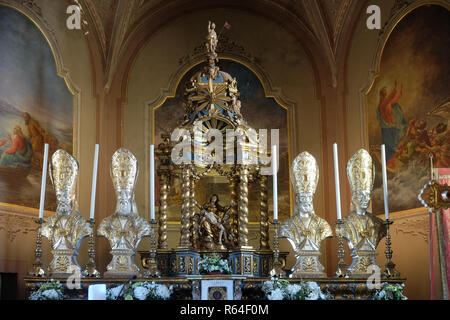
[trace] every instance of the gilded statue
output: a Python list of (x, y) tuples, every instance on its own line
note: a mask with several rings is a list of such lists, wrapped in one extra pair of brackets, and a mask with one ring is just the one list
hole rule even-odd
[(353, 259), (349, 270), (353, 276), (366, 276), (372, 274), (366, 269), (371, 265), (378, 265), (376, 261), (376, 249), (380, 241), (386, 234), (386, 227), (381, 219), (377, 217), (368, 210), (375, 176), (375, 170), (371, 156), (366, 150), (361, 149), (351, 157), (347, 165), (347, 175), (352, 195), (349, 215), (343, 219), (342, 229), (337, 231), (346, 239), (351, 250)]
[(231, 206), (223, 207), (219, 204), (219, 197), (215, 194), (211, 196), (209, 201), (202, 206), (197, 205), (201, 212), (197, 214), (198, 218), (198, 230), (200, 242), (201, 242), (200, 247), (210, 250), (215, 249), (224, 250), (233, 246), (233, 234), (231, 226), (232, 224), (232, 218), (229, 213)]
[(47, 238), (50, 242), (53, 258), (49, 266), (49, 272), (51, 276), (67, 277), (78, 270), (81, 274), (81, 269), (76, 259), (78, 254), (77, 251), (83, 239), (92, 233), (92, 227), (80, 213), (75, 198), (76, 182), (79, 166), (75, 158), (62, 149), (55, 152), (51, 159), (49, 167), (49, 175), (55, 191), (56, 195), (57, 208), (55, 214), (49, 218), (43, 223), (42, 228), (41, 235)]
[(291, 178), (295, 193), (295, 205), (293, 217), (284, 222), (281, 227), (280, 237), (287, 238), (291, 244), (295, 252), (296, 262), (292, 270), (290, 277), (294, 278), (301, 277), (325, 277), (324, 268), (319, 260), (321, 243), (325, 238), (332, 237), (332, 232), (330, 226), (326, 221), (315, 214), (313, 203), (313, 197), (318, 184), (319, 174), (319, 169), (315, 158), (309, 153), (305, 151), (298, 155), (293, 162), (291, 172)]
[(134, 261), (134, 257), (139, 243), (143, 237), (150, 236), (151, 228), (149, 222), (139, 216), (137, 209), (134, 190), (139, 171), (137, 161), (134, 155), (127, 149), (121, 148), (114, 153), (111, 164), (111, 176), (117, 199), (115, 213), (102, 221), (98, 229), (98, 235), (106, 237), (109, 241), (111, 248), (112, 260), (107, 267), (107, 272), (103, 275), (106, 277), (118, 277), (139, 275), (139, 270)]
[(207, 48), (207, 52), (211, 54), (215, 54), (216, 53), (216, 49), (218, 42), (218, 38), (217, 34), (215, 30), (216, 26), (214, 22), (209, 21), (208, 24), (208, 33), (206, 46)]

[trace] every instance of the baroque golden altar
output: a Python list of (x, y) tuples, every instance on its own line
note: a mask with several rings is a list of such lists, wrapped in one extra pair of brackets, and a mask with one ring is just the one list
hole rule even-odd
[[(159, 217), (148, 222), (138, 214), (134, 191), (139, 171), (136, 157), (127, 149), (121, 148), (114, 153), (111, 163), (111, 173), (116, 199), (116, 210), (99, 224), (96, 235), (106, 237), (110, 243), (112, 258), (101, 280), (97, 272), (83, 272), (80, 289), (70, 293), (82, 298), (89, 284), (103, 282), (110, 286), (132, 281), (153, 281), (147, 278), (155, 277), (157, 282), (174, 286), (180, 299), (197, 299), (200, 281), (211, 279), (209, 275), (200, 275), (199, 261), (204, 255), (215, 254), (228, 261), (231, 268), (231, 274), (211, 278), (233, 280), (235, 299), (257, 299), (260, 295), (261, 284), (272, 276), (289, 277), (291, 282), (304, 281), (315, 281), (335, 299), (361, 299), (370, 297), (371, 291), (368, 281), (374, 266), (380, 270), (376, 260), (376, 249), (382, 238), (386, 237), (386, 254), (388, 261), (382, 280), (391, 283), (403, 283), (391, 259), (389, 225), (393, 222), (380, 220), (368, 210), (375, 176), (372, 159), (366, 150), (361, 149), (352, 156), (347, 165), (347, 174), (352, 194), (350, 212), (344, 219), (338, 218), (334, 233), (328, 222), (314, 212), (313, 200), (319, 179), (319, 168), (315, 158), (305, 150), (296, 157), (291, 166), (291, 180), (295, 194), (294, 215), (281, 224), (274, 218), (273, 249), (270, 245), (269, 231), (268, 176), (277, 163), (267, 149), (263, 140), (242, 116), (240, 97), (236, 78), (219, 69), (216, 50), (217, 40), (214, 25), (210, 23), (208, 29), (206, 62), (203, 69), (192, 76), (186, 85), (183, 95), (184, 118), (171, 133), (162, 135), (163, 142), (157, 146), (156, 156), (159, 161), (156, 172), (159, 182)], [(35, 263), (31, 274), (38, 277), (25, 278), (28, 290), (48, 280), (42, 273), (41, 250), (41, 236), (49, 237), (49, 233), (59, 235), (62, 240), (55, 242), (67, 244), (72, 232), (51, 221), (80, 217), (76, 205), (74, 187), (78, 166), (74, 158), (57, 151), (52, 160), (53, 168), (51, 172), (58, 201), (58, 212), (46, 221), (40, 219)], [(168, 232), (168, 215), (169, 191), (175, 178), (181, 180), (180, 238), (178, 246), (169, 249)], [(209, 176), (220, 177), (228, 180), (229, 204), (224, 206), (216, 194), (208, 194), (206, 203), (199, 204), (196, 195), (196, 183)], [(323, 240), (334, 236), (339, 240), (338, 271), (335, 277), (328, 277), (319, 259)], [(255, 248), (249, 244), (249, 187), (253, 184), (259, 185), (259, 245)], [(53, 247), (54, 260), (63, 255), (67, 263), (57, 270), (51, 266), (51, 274), (64, 280), (71, 274), (66, 267), (74, 265), (79, 274), (82, 269), (75, 263), (76, 251), (81, 240), (77, 237), (67, 252), (59, 253), (59, 247)], [(88, 222), (81, 219), (76, 224), (87, 229), (81, 236), (90, 238), (89, 248), (90, 266), (86, 270), (95, 270), (94, 255), (95, 222), (92, 217)], [(290, 272), (286, 269), (287, 252), (278, 252), (278, 238), (287, 238), (292, 245), (296, 261)], [(140, 268), (133, 260), (142, 237), (151, 237), (151, 250), (139, 251), (142, 267), (147, 270), (143, 280)], [(347, 241), (352, 252), (353, 263), (348, 268), (344, 261), (343, 240)], [(210, 147), (213, 141), (225, 141), (225, 146), (218, 144), (222, 150)]]

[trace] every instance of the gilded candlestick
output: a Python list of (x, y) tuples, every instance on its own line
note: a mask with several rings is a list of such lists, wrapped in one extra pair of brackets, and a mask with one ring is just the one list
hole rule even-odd
[(158, 223), (159, 222), (155, 219), (151, 219), (150, 222), (151, 227), (150, 244), (150, 248), (149, 257), (147, 265), (148, 270), (146, 272), (144, 277), (147, 278), (161, 277), (161, 274), (158, 268), (157, 259), (156, 257), (157, 253), (156, 229)]
[(390, 225), (394, 222), (388, 219), (383, 222), (386, 226), (386, 248), (385, 252), (387, 261), (385, 266), (385, 270), (383, 274), (386, 278), (396, 278), (400, 276), (400, 273), (395, 269), (395, 265), (392, 260), (391, 261), (393, 252), (391, 248), (391, 246)]
[(274, 250), (273, 259), (273, 268), (270, 272), (270, 276), (277, 278), (282, 278), (284, 272), (282, 268), (282, 263), (279, 258), (279, 240), (278, 242), (279, 228), (280, 222), (277, 220), (273, 220), (272, 224), (274, 225), (274, 231), (273, 252)]
[(336, 277), (348, 277), (348, 267), (344, 260), (345, 250), (344, 251), (343, 237), (340, 229), (342, 228), (343, 223), (344, 223), (342, 219), (338, 219), (336, 222), (336, 234), (338, 238), (338, 259), (337, 270), (335, 274)]
[(34, 263), (33, 263), (31, 271), (28, 273), (32, 276), (39, 277), (43, 277), (45, 276), (45, 272), (43, 268), (43, 265), (41, 261), (42, 251), (42, 234), (41, 236), (42, 225), (45, 221), (41, 218), (38, 219), (34, 221), (39, 225), (38, 230), (36, 244), (35, 256), (36, 258)]
[(89, 219), (88, 222), (91, 226), (92, 230), (92, 232), (89, 236), (89, 247), (88, 251), (89, 261), (86, 265), (85, 269), (82, 274), (84, 275), (82, 276), (88, 277), (99, 278), (100, 276), (100, 272), (96, 269), (95, 258), (95, 219)]

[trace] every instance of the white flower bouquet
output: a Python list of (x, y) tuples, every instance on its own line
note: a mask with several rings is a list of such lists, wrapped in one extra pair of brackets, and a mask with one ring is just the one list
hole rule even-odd
[(376, 290), (373, 296), (373, 300), (407, 300), (407, 297), (403, 295), (403, 290), (405, 286), (404, 284), (390, 284), (386, 282), (384, 282), (379, 290)]
[(109, 300), (167, 300), (170, 298), (172, 291), (172, 285), (169, 289), (167, 286), (153, 282), (136, 282), (126, 290), (125, 287), (122, 291), (123, 285), (122, 285), (108, 289), (106, 299)]
[(286, 280), (280, 279), (276, 279), (272, 278), (272, 280), (264, 282), (261, 288), (265, 295), (268, 300), (326, 300), (327, 296), (322, 292), (319, 285), (315, 282), (302, 282), (291, 284)]
[(54, 279), (49, 280), (51, 281), (40, 285), (38, 289), (32, 292), (29, 297), (29, 300), (62, 300), (64, 299), (63, 288), (59, 281), (55, 281)]
[(215, 254), (211, 254), (204, 257), (199, 261), (200, 268), (199, 270), (200, 274), (207, 274), (216, 273), (231, 274), (231, 269), (227, 260), (223, 259), (221, 259), (219, 255)]

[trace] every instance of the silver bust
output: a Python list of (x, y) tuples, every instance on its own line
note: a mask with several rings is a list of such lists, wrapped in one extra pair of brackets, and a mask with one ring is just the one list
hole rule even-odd
[(134, 155), (127, 149), (121, 148), (114, 153), (111, 164), (111, 175), (117, 199), (115, 213), (102, 221), (98, 229), (98, 235), (106, 237), (109, 241), (111, 248), (112, 260), (107, 267), (104, 277), (122, 277), (126, 276), (139, 275), (139, 269), (133, 260), (136, 253), (137, 247), (143, 237), (151, 235), (150, 223), (138, 215), (134, 191), (139, 171), (137, 161)]
[(45, 221), (42, 226), (41, 234), (49, 240), (51, 245), (53, 258), (49, 266), (49, 272), (51, 276), (65, 277), (74, 273), (77, 268), (81, 272), (82, 271), (76, 259), (78, 254), (77, 251), (84, 237), (92, 233), (92, 227), (80, 213), (75, 199), (76, 181), (79, 166), (77, 161), (69, 154), (61, 149), (55, 152), (52, 157), (49, 166), (49, 175), (56, 194), (57, 208), (55, 214)]
[(293, 278), (300, 277), (325, 277), (324, 268), (319, 260), (321, 243), (325, 238), (333, 236), (329, 225), (326, 221), (315, 214), (313, 203), (313, 197), (317, 187), (319, 176), (319, 171), (317, 163), (314, 157), (307, 152), (301, 152), (293, 162), (291, 172), (291, 177), (296, 197), (294, 212), (294, 216), (283, 223), (281, 227), (281, 237), (287, 238), (295, 251), (296, 263), (292, 269), (292, 274), (289, 276)]

